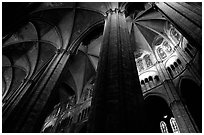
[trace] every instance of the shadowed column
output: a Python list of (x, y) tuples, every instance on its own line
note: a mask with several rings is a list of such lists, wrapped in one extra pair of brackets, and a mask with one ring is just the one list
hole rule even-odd
[(113, 10), (109, 10), (107, 13), (101, 51), (100, 56), (98, 68), (96, 81), (96, 85), (93, 98), (91, 112), (89, 120), (89, 132), (143, 132), (143, 97), (141, 89), (138, 75), (131, 46), (130, 37), (128, 31), (124, 12), (118, 9)]

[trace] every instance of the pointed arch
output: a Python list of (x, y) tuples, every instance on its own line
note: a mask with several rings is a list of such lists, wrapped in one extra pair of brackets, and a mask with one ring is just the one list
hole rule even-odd
[[(144, 98), (145, 104), (146, 120), (146, 132), (155, 133), (163, 132), (163, 130), (161, 130), (161, 122), (163, 121), (162, 129), (165, 128), (165, 133), (166, 132), (172, 132), (170, 122), (169, 124), (169, 119), (174, 116), (173, 115), (172, 112), (169, 106), (165, 100), (165, 99), (160, 96), (151, 94), (150, 94)], [(166, 128), (164, 125), (164, 121), (166, 125)], [(169, 131), (166, 131), (167, 130)]]
[(202, 132), (202, 91), (201, 86), (200, 86), (191, 78), (186, 77), (182, 77), (179, 82), (179, 91), (181, 99), (185, 106), (185, 108), (190, 117), (195, 129), (199, 132)]

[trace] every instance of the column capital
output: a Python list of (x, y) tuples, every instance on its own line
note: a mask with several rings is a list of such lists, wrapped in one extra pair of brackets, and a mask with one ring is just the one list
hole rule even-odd
[(107, 17), (110, 12), (110, 14), (115, 13), (125, 13), (125, 10), (122, 10), (118, 8), (114, 8), (116, 9), (110, 9), (105, 12)]
[(61, 48), (59, 49), (57, 49), (56, 53), (59, 54), (64, 52), (66, 50)]
[(68, 55), (69, 54), (71, 54), (72, 56), (73, 52), (73, 51), (60, 48), (61, 49), (57, 49), (56, 53), (59, 54), (64, 53)]
[(152, 2), (151, 4), (153, 9), (156, 10), (158, 10), (157, 4), (160, 2)]

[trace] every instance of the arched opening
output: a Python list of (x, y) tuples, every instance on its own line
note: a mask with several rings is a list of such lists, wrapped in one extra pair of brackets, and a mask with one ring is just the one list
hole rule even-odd
[(148, 83), (149, 82), (147, 78), (145, 78), (145, 83)]
[(179, 65), (175, 62), (174, 61), (174, 65), (177, 69), (178, 66)]
[(170, 67), (167, 67), (167, 70), (171, 77), (172, 75), (173, 77), (172, 72), (172, 71)]
[(44, 116), (49, 117), (47, 116), (53, 115), (53, 110), (57, 109), (53, 107), (57, 105), (58, 105), (60, 109), (60, 114), (68, 114), (72, 116), (73, 117), (73, 121), (72, 123), (72, 119), (68, 121), (65, 119), (62, 120), (61, 115), (56, 115), (55, 119), (56, 117), (58, 120), (58, 124), (56, 121), (54, 130), (51, 132), (72, 132), (72, 129), (75, 117), (74, 113), (80, 112), (77, 119), (77, 122), (79, 122), (83, 119), (84, 119), (86, 114), (85, 110), (81, 111), (82, 112), (78, 111), (82, 108), (80, 107), (83, 103), (82, 100), (87, 98), (93, 94), (91, 94), (92, 90), (86, 90), (92, 87), (88, 87), (89, 83), (93, 85), (94, 81), (90, 82), (88, 81), (95, 76), (98, 62), (99, 55), (101, 47), (101, 43), (103, 38), (103, 30), (104, 26), (102, 23), (98, 26), (94, 26), (85, 34), (82, 37), (79, 41), (81, 43), (76, 43), (76, 44), (73, 49), (73, 53), (67, 62), (61, 74), (59, 81), (61, 81), (55, 86), (59, 88), (57, 88), (53, 90), (53, 94), (50, 98), (50, 104), (48, 100), (49, 108), (49, 109)]
[[(62, 83), (58, 90), (59, 94), (60, 102), (63, 103), (68, 101), (72, 99), (70, 98), (75, 95), (75, 93), (73, 89), (68, 85), (66, 83)], [(74, 102), (76, 101), (71, 101)], [(73, 102), (72, 104), (74, 104)]]
[(181, 63), (180, 59), (177, 59), (177, 63), (180, 64), (181, 64)]
[(169, 66), (172, 68), (170, 69), (175, 70), (175, 67), (172, 65)]
[(154, 78), (156, 81), (157, 82), (161, 81), (160, 80), (158, 75), (157, 74)]
[(202, 133), (202, 92), (201, 87), (200, 87), (193, 81), (189, 79), (182, 79), (180, 85), (181, 98), (186, 107), (187, 111), (191, 117), (194, 124), (194, 125), (198, 127), (200, 133), (201, 131)]
[(145, 84), (144, 80), (141, 80), (141, 85), (144, 85)]
[(144, 132), (151, 133), (160, 133), (165, 131), (169, 133), (173, 131), (171, 127), (170, 120), (173, 116), (173, 115), (168, 105), (165, 100), (158, 96), (149, 96), (145, 98), (145, 106), (146, 118), (145, 127), (146, 131)]
[[(46, 132), (46, 131), (42, 129), (47, 129), (46, 125), (48, 125), (45, 123), (53, 123), (53, 126), (55, 126), (57, 117), (59, 116), (59, 114), (63, 112), (68, 108), (76, 103), (75, 93), (73, 89), (70, 86), (63, 82), (63, 83), (60, 84), (58, 88), (55, 89), (50, 97), (41, 117), (37, 127), (43, 131), (40, 132)], [(59, 129), (61, 133), (62, 132), (67, 129), (64, 127), (68, 126), (67, 122), (68, 123), (70, 119), (65, 119), (61, 121), (59, 125), (58, 123), (56, 130), (55, 128), (49, 129), (49, 132), (59, 132)], [(61, 131), (62, 129), (63, 131)]]
[(152, 76), (149, 76), (149, 81), (153, 81), (153, 80)]

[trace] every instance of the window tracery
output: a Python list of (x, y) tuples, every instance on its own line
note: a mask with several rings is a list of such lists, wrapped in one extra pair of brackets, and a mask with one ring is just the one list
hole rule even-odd
[(146, 63), (147, 68), (153, 65), (153, 64), (150, 58), (150, 55), (146, 54), (148, 55), (146, 55), (143, 57)]
[(178, 33), (178, 32), (174, 27), (173, 29), (173, 25), (170, 30), (170, 35), (174, 37), (177, 41), (180, 41), (181, 35), (180, 37), (180, 33)]
[(141, 72), (150, 68), (154, 65), (153, 64), (154, 59), (151, 53), (149, 52), (144, 51), (140, 52), (134, 52), (135, 59), (136, 65), (138, 72)]
[(166, 123), (163, 121), (161, 121), (160, 124), (160, 128), (162, 133), (168, 133), (168, 129)]
[(159, 56), (161, 59), (165, 59), (167, 56), (164, 50), (160, 47), (157, 49), (157, 52)]
[(139, 72), (143, 70), (144, 70), (143, 60), (142, 59), (138, 59), (137, 62), (137, 67), (139, 71)]
[(172, 117), (170, 120), (170, 124), (173, 131), (173, 133), (180, 133), (177, 122), (176, 122), (175, 118)]
[(172, 48), (168, 42), (166, 40), (163, 44), (164, 47), (166, 52), (171, 53), (172, 49)]

